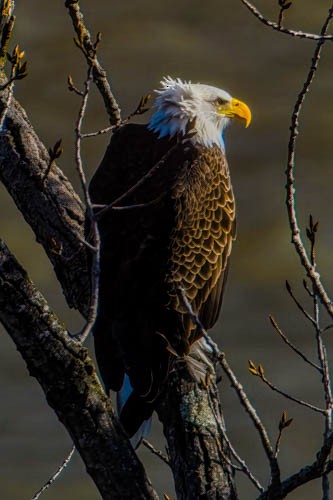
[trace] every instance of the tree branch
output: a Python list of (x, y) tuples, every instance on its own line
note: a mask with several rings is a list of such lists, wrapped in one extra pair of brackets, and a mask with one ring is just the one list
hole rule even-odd
[(306, 32), (291, 30), (292, 29), (283, 28), (280, 23), (277, 23), (270, 21), (264, 17), (256, 7), (248, 0), (240, 0), (255, 17), (261, 22), (272, 29), (291, 36), (310, 40), (323, 41), (327, 40), (332, 41), (333, 39), (333, 35), (306, 33)]
[(288, 146), (288, 158), (286, 174), (287, 174), (287, 198), (286, 200), (289, 220), (293, 243), (302, 265), (306, 271), (321, 300), (331, 317), (333, 317), (333, 304), (324, 287), (321, 281), (320, 276), (316, 268), (312, 263), (306, 251), (301, 237), (300, 230), (297, 220), (297, 216), (295, 200), (295, 181), (294, 176), (296, 139), (298, 134), (299, 118), (304, 101), (316, 74), (325, 38), (324, 38), (333, 15), (333, 6), (331, 6), (328, 14), (321, 31), (321, 38), (317, 43), (312, 60), (312, 64), (302, 89), (298, 96), (293, 112), (291, 120), (289, 145)]
[(73, 25), (78, 37), (78, 43), (86, 58), (89, 66), (91, 66), (93, 70), (93, 75), (94, 81), (102, 96), (106, 110), (108, 114), (111, 125), (119, 125), (121, 121), (120, 109), (118, 104), (112, 93), (110, 85), (106, 75), (106, 71), (101, 66), (96, 55), (96, 45), (91, 41), (91, 36), (84, 23), (78, 0), (66, 0), (65, 6), (67, 7), (73, 23)]
[[(45, 173), (49, 167), (50, 159), (48, 152), (37, 136), (24, 111), (17, 101), (13, 100), (7, 112), (5, 127), (0, 134), (0, 178), (28, 223), (35, 233), (37, 241), (42, 244), (53, 266), (60, 282), (69, 305), (78, 309), (83, 315), (87, 315), (90, 292), (90, 278), (88, 270), (86, 248), (83, 242), (84, 206), (68, 180), (60, 169), (53, 163), (47, 178), (42, 182)], [(0, 96), (0, 107), (5, 106), (3, 92)]]
[(170, 464), (174, 475), (177, 495), (179, 499), (191, 499), (204, 498), (208, 500), (237, 500), (237, 496), (233, 480), (233, 469), (224, 458), (230, 455), (228, 447), (222, 435), (221, 430), (224, 426), (219, 400), (217, 388), (214, 381), (210, 380), (209, 385), (199, 384), (193, 380), (193, 376), (189, 372), (184, 361), (179, 361), (177, 368), (170, 373), (166, 390), (162, 397), (157, 410), (159, 418), (163, 424), (164, 432), (167, 439), (170, 456)]
[(0, 319), (15, 343), (26, 363), (30, 374), (38, 380), (44, 390), (47, 400), (69, 432), (86, 465), (88, 472), (95, 482), (104, 500), (135, 499), (147, 500), (157, 498), (149, 483), (142, 466), (130, 445), (112, 409), (110, 401), (100, 384), (92, 362), (88, 356), (86, 349), (70, 338), (42, 296), (27, 277), (26, 273), (11, 254), (4, 243), (0, 241)]

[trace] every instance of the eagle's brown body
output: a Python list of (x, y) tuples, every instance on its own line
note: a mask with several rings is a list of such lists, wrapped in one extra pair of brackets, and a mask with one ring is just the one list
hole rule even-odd
[(205, 328), (213, 327), (220, 310), (228, 259), (235, 234), (235, 207), (228, 167), (223, 150), (217, 146), (207, 147), (174, 137), (159, 138), (144, 125), (125, 125), (114, 134), (103, 160), (90, 184), (90, 193), (93, 203), (108, 205), (122, 195), (163, 158), (161, 166), (130, 195), (122, 199), (119, 208), (109, 209), (99, 220), (101, 244), (100, 300), (94, 334), (97, 360), (106, 388), (117, 391), (121, 388), (125, 372), (129, 377), (134, 390), (123, 410), (121, 418), (130, 436), (134, 433), (142, 421), (152, 413), (153, 404), (162, 389), (175, 354), (181, 357), (188, 353), (191, 345), (200, 337), (200, 331), (193, 323), (183, 302), (180, 289), (184, 290), (193, 308)]

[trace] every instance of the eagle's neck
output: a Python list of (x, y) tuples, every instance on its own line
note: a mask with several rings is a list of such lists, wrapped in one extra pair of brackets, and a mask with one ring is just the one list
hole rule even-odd
[(224, 152), (225, 148), (223, 132), (227, 124), (227, 120), (222, 120), (214, 117), (209, 111), (205, 112), (204, 110), (199, 112), (194, 108), (186, 108), (185, 103), (164, 102), (157, 110), (152, 117), (147, 128), (159, 134), (159, 139), (168, 136), (173, 137), (180, 134), (181, 135), (191, 132), (191, 142), (207, 147), (211, 147), (217, 144)]

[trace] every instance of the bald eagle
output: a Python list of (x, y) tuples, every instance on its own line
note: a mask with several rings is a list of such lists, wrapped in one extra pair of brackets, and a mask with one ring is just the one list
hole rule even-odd
[(155, 102), (155, 112), (147, 125), (127, 124), (120, 127), (114, 132), (104, 157), (90, 184), (90, 196), (96, 206), (110, 206), (98, 220), (101, 242), (100, 298), (94, 332), (96, 357), (106, 390), (119, 391), (120, 419), (129, 436), (133, 436), (152, 413), (157, 399), (164, 387), (171, 367), (175, 359), (184, 358), (190, 353), (191, 347), (202, 335), (184, 303), (184, 293), (203, 326), (208, 329), (214, 325), (219, 314), (232, 244), (235, 237), (235, 203), (225, 151), (223, 132), (231, 119), (236, 118), (248, 126), (252, 116), (247, 105), (220, 89), (207, 85), (186, 82), (168, 77), (162, 80)]

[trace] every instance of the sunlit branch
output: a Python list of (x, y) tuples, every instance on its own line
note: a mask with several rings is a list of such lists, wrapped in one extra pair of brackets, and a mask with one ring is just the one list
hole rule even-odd
[[(326, 414), (326, 410), (318, 407), (300, 399), (293, 396), (280, 389), (271, 382), (264, 374), (263, 368), (259, 365), (259, 370), (250, 370), (254, 375), (259, 377), (270, 389), (288, 399), (296, 403), (314, 411), (320, 413), (324, 415)], [(256, 373), (253, 372), (256, 371)]]
[(68, 465), (71, 460), (76, 448), (73, 446), (70, 451), (67, 457), (66, 458), (58, 468), (56, 471), (48, 480), (34, 495), (31, 500), (36, 500), (41, 497), (41, 496), (54, 482), (63, 472)]
[(326, 40), (325, 36), (327, 32), (328, 27), (333, 15), (333, 5), (330, 9), (327, 17), (321, 31), (321, 37), (317, 43), (312, 60), (312, 64), (302, 89), (298, 96), (292, 115), (290, 130), (290, 136), (288, 148), (287, 177), (287, 201), (286, 199), (289, 220), (292, 236), (292, 241), (299, 256), (302, 264), (318, 293), (329, 314), (333, 317), (333, 305), (321, 281), (320, 276), (315, 267), (312, 263), (305, 249), (300, 233), (300, 229), (297, 220), (297, 216), (295, 198), (295, 181), (294, 176), (296, 139), (298, 134), (299, 118), (303, 103), (313, 81), (317, 71), (323, 45)]
[(265, 18), (260, 12), (252, 3), (247, 0), (240, 0), (256, 18), (260, 21), (265, 25), (275, 30), (280, 32), (294, 37), (312, 40), (329, 41), (333, 41), (333, 35), (329, 35), (321, 33), (320, 35), (311, 33), (307, 33), (302, 31), (297, 31), (289, 29), (283, 27), (278, 23), (276, 23)]

